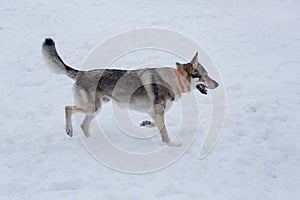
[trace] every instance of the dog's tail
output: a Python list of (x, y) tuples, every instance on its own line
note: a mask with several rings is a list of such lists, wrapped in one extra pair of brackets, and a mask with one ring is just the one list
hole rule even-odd
[(46, 61), (54, 72), (61, 74), (65, 74), (74, 79), (76, 79), (79, 72), (79, 70), (74, 69), (71, 67), (65, 64), (58, 54), (56, 50), (55, 44), (53, 40), (51, 38), (47, 38), (44, 42), (42, 48), (43, 55)]

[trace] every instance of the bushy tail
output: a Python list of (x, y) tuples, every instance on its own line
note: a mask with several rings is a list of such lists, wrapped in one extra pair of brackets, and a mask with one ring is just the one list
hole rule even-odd
[(50, 38), (46, 38), (44, 42), (42, 48), (43, 55), (46, 61), (54, 72), (61, 74), (65, 74), (74, 79), (76, 79), (79, 71), (65, 64), (58, 54), (56, 50), (54, 41)]

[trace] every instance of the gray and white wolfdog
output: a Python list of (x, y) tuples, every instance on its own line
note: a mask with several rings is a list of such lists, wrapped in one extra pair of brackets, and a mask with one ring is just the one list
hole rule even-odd
[(86, 114), (81, 126), (82, 130), (86, 137), (90, 136), (89, 127), (91, 122), (100, 110), (102, 104), (111, 100), (122, 108), (129, 108), (137, 111), (149, 113), (154, 122), (148, 121), (142, 121), (141, 126), (154, 125), (159, 129), (163, 142), (171, 146), (180, 146), (180, 144), (176, 144), (171, 141), (168, 135), (164, 118), (166, 108), (170, 106), (175, 99), (181, 97), (182, 93), (189, 92), (196, 87), (202, 94), (207, 94), (207, 89), (213, 89), (217, 87), (218, 83), (209, 77), (207, 71), (198, 61), (198, 54), (197, 52), (190, 62), (183, 64), (176, 62), (176, 69), (171, 67), (150, 68), (146, 68), (134, 70), (110, 69), (97, 69), (85, 71), (75, 69), (65, 64), (56, 51), (55, 42), (50, 38), (46, 38), (42, 47), (44, 57), (49, 65), (55, 72), (65, 74), (75, 80), (74, 89), (74, 93), (76, 105), (71, 105), (65, 106), (66, 128), (66, 132), (69, 136), (73, 136), (72, 122), (71, 117), (73, 113), (80, 112)]

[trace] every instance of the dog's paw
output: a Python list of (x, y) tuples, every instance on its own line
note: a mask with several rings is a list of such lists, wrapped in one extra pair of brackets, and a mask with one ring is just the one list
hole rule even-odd
[(91, 136), (89, 132), (85, 132), (87, 133), (84, 133), (85, 137), (87, 137), (87, 138)]
[(68, 136), (72, 137), (73, 136), (73, 132), (72, 128), (66, 128), (66, 132)]
[(85, 136), (86, 137), (90, 137), (90, 134), (88, 128), (86, 128), (82, 123), (80, 126)]
[(141, 122), (140, 125), (142, 127), (150, 127), (148, 128), (154, 127), (155, 123), (154, 125), (154, 122), (147, 120), (145, 120)]
[(170, 142), (166, 144), (169, 146), (174, 147), (179, 147), (183, 145), (180, 143), (179, 143)]

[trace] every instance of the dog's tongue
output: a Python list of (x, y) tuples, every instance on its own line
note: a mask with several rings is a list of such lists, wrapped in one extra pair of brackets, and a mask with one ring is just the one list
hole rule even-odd
[(201, 92), (201, 93), (206, 95), (207, 93), (206, 85), (205, 87), (203, 84), (200, 84), (195, 87)]

